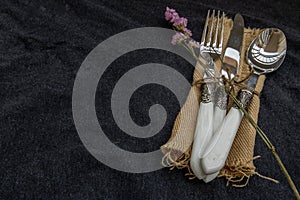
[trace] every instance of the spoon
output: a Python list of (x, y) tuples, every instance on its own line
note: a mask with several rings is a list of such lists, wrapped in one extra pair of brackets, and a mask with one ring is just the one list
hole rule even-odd
[(278, 69), (281, 65), (285, 57), (286, 53), (287, 46), (286, 42), (286, 38), (283, 32), (276, 28), (267, 28), (258, 35), (251, 43), (247, 51), (246, 58), (248, 63), (254, 71), (254, 75), (251, 76), (249, 81), (247, 85), (250, 87), (255, 88), (258, 76), (262, 74), (270, 73)]
[[(282, 63), (285, 57), (287, 45), (286, 44), (286, 39), (284, 33), (280, 30), (276, 28), (268, 28), (261, 32), (251, 43), (247, 51), (247, 55), (246, 55), (248, 64), (253, 68), (254, 72), (250, 77), (246, 85), (254, 89), (257, 83), (258, 75), (264, 74), (272, 72), (278, 69)], [(201, 163), (203, 170), (206, 174), (213, 174), (221, 170), (224, 165), (238, 129), (244, 114), (238, 107), (236, 104), (232, 107), (226, 116), (221, 126), (210, 141), (202, 159)], [(252, 99), (253, 94), (250, 90), (242, 89), (237, 98), (245, 110)], [(217, 175), (214, 177), (209, 178), (213, 180)]]

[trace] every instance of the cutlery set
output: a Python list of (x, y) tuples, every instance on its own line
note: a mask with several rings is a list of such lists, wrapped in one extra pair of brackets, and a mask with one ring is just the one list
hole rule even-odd
[[(201, 100), (198, 114), (190, 163), (191, 168), (198, 179), (202, 179), (205, 182), (209, 182), (215, 179), (224, 165), (244, 114), (240, 109), (238, 105), (234, 103), (230, 110), (226, 114), (227, 108), (228, 96), (225, 90), (224, 82), (216, 83), (204, 83), (201, 87)], [(208, 62), (206, 71), (203, 76), (204, 79), (214, 78), (212, 76), (219, 73), (228, 79), (232, 79), (239, 73), (241, 52), (242, 48), (244, 31), (244, 22), (243, 18), (240, 14), (236, 14), (233, 22), (233, 26), (225, 49), (223, 49), (224, 20), (225, 16), (224, 11), (221, 15), (219, 10), (216, 15), (214, 9), (212, 14), (208, 11), (200, 45), (200, 53)], [(242, 108), (246, 109), (252, 99), (254, 91), (259, 75), (271, 72), (279, 68), (283, 61), (286, 53), (286, 39), (283, 32), (275, 28), (266, 28), (251, 42), (245, 57), (247, 62), (254, 72), (247, 81), (245, 89), (241, 89), (238, 94), (237, 98)], [(224, 55), (222, 59), (222, 68), (220, 72), (215, 73), (214, 60), (221, 57), (220, 56), (224, 50)]]

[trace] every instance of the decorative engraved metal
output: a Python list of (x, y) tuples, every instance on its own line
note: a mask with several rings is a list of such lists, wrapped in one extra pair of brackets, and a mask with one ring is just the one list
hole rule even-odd
[(202, 84), (201, 89), (201, 102), (204, 103), (208, 103), (212, 101), (211, 94), (211, 93), (208, 88), (207, 84)]
[(223, 110), (226, 110), (227, 108), (227, 98), (228, 100), (227, 96), (228, 97), (224, 87), (218, 87), (216, 93), (216, 106)]
[[(247, 108), (253, 96), (253, 93), (248, 90), (241, 90), (238, 94), (237, 98), (239, 101), (241, 105), (244, 109), (248, 109)], [(234, 102), (233, 107), (238, 109), (239, 109), (239, 108)]]

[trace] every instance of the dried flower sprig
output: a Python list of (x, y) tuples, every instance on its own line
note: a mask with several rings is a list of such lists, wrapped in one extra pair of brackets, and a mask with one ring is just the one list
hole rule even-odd
[(168, 7), (166, 7), (165, 15), (165, 19), (171, 23), (175, 30), (180, 32), (187, 36), (191, 37), (192, 36), (192, 32), (187, 27), (188, 22), (187, 18), (181, 17), (179, 15), (176, 11), (175, 9), (171, 9)]

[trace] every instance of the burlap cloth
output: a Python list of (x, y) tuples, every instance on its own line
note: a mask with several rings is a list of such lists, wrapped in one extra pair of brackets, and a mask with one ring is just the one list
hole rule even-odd
[[(198, 85), (192, 85), (185, 103), (178, 114), (173, 127), (171, 136), (167, 143), (160, 147), (165, 156), (162, 163), (165, 165), (174, 168), (187, 168), (189, 171), (188, 175), (193, 175), (189, 165), (189, 161), (194, 134), (199, 106), (200, 94), (201, 92)], [(250, 176), (257, 173), (253, 161), (255, 159), (254, 155), (254, 149), (256, 132), (254, 127), (250, 124), (246, 118), (244, 117), (241, 123), (238, 131), (225, 164), (218, 177), (225, 177), (230, 182), (236, 182), (235, 186), (242, 186), (247, 184)], [(243, 47), (241, 55), (239, 79), (243, 79), (249, 75), (250, 69), (245, 59), (245, 55), (248, 47), (253, 39), (260, 33), (260, 29), (254, 29), (244, 28), (244, 34)], [(257, 122), (259, 110), (260, 102), (258, 95), (254, 95), (253, 99), (248, 107), (248, 111), (251, 117)], [(224, 46), (226, 46), (233, 22), (231, 19), (225, 18), (224, 41)], [(202, 68), (197, 63), (193, 76), (194, 83), (202, 78), (203, 72)], [(265, 78), (263, 75), (259, 77), (257, 85), (255, 89), (258, 94), (262, 90)], [(221, 60), (216, 61), (216, 65), (220, 70), (221, 66)], [(229, 109), (231, 103), (229, 103)]]

